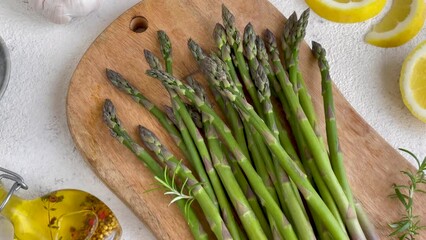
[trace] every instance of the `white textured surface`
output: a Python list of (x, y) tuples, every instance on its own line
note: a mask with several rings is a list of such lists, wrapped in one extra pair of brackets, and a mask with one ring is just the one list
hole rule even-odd
[[(78, 188), (92, 193), (107, 203), (118, 216), (124, 230), (123, 239), (153, 239), (152, 234), (134, 215), (96, 176), (75, 148), (68, 130), (65, 113), (65, 98), (70, 78), (78, 62), (90, 44), (103, 29), (124, 11), (139, 1), (135, 0), (103, 1), (101, 8), (86, 18), (75, 21), (68, 25), (53, 25), (34, 13), (23, 0), (0, 0), (0, 33), (10, 49), (12, 68), (10, 84), (4, 96), (0, 101), (0, 166), (13, 170), (21, 174), (30, 186), (29, 191), (20, 191), (18, 195), (28, 198), (35, 197), (56, 189), (67, 188)], [(399, 93), (398, 80), (401, 63), (412, 48), (426, 37), (424, 30), (412, 41), (401, 47), (393, 49), (381, 49), (363, 43), (363, 36), (377, 18), (363, 23), (346, 25), (329, 22), (312, 14), (306, 41), (317, 40), (327, 49), (333, 78), (342, 93), (367, 122), (374, 128), (393, 146), (408, 148), (423, 158), (426, 154), (426, 125), (413, 117), (404, 106)], [(274, 5), (287, 16), (294, 10), (299, 13), (307, 7), (303, 0), (273, 0)]]

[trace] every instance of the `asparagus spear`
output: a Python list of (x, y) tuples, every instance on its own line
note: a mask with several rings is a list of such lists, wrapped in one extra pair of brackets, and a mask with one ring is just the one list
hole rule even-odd
[(288, 18), (286, 22), (285, 23), (283, 30), (281, 45), (283, 52), (283, 57), (284, 61), (283, 64), (287, 70), (288, 70), (291, 57), (292, 57), (292, 46), (291, 46), (293, 34), (293, 30), (295, 26), (297, 23), (297, 16), (296, 12), (293, 12)]
[[(242, 152), (239, 146), (228, 127), (226, 125), (214, 111), (206, 103), (196, 96), (193, 89), (187, 86), (172, 76), (163, 71), (153, 69), (147, 71), (147, 74), (158, 79), (171, 88), (175, 89), (178, 94), (187, 98), (191, 102), (202, 112), (211, 115), (211, 121), (214, 126), (225, 142), (230, 150), (231, 150), (239, 165), (245, 174), (251, 186), (256, 194), (261, 200), (262, 205), (272, 214), (278, 229), (281, 236), (287, 239), (296, 239), (296, 237), (292, 227), (280, 209), (271, 196), (260, 178), (246, 157)], [(213, 62), (210, 58), (209, 60)]]
[[(204, 167), (210, 180), (212, 186), (220, 208), (223, 212), (222, 216), (223, 216), (225, 222), (229, 229), (231, 234), (234, 239), (240, 239), (237, 225), (235, 220), (233, 217), (231, 209), (227, 200), (226, 194), (219, 179), (219, 177), (213, 167), (211, 158), (208, 149), (200, 132), (199, 132), (187, 111), (180, 111), (185, 106), (180, 102), (172, 101), (174, 108), (182, 118), (184, 123), (189, 131), (194, 142), (197, 148), (201, 158), (204, 164)], [(172, 98), (175, 99), (175, 97)]]
[(198, 130), (203, 128), (202, 118), (201, 114), (193, 105), (186, 103), (185, 106), (188, 111), (189, 114), (194, 123)]
[(186, 180), (188, 189), (194, 198), (196, 199), (209, 223), (211, 229), (217, 238), (222, 240), (227, 239), (232, 239), (232, 238), (225, 224), (222, 219), (218, 210), (205, 190), (200, 182), (195, 178), (190, 170), (170, 152), (163, 146), (157, 137), (153, 133), (143, 126), (139, 126), (139, 132), (141, 137), (145, 144), (167, 167), (179, 177)]
[(138, 90), (133, 86), (120, 74), (110, 69), (106, 69), (106, 73), (107, 77), (114, 86), (131, 96), (133, 100), (140, 104), (153, 114), (153, 115), (167, 131), (185, 156), (189, 156), (188, 151), (185, 145), (182, 140), (181, 135), (173, 124), (165, 115), (160, 109), (151, 102)]
[[(240, 146), (243, 150), (247, 157), (248, 156), (248, 152), (246, 140), (245, 138), (243, 126), (237, 112), (226, 102), (223, 100), (222, 96), (219, 95), (215, 89), (211, 87), (214, 96), (216, 101), (220, 105), (222, 112), (227, 112), (226, 117), (231, 126), (231, 128), (235, 134), (238, 142)], [(189, 48), (197, 62), (201, 63), (199, 62), (207, 56), (201, 48), (194, 40), (190, 39), (188, 43)], [(217, 44), (218, 48), (226, 55), (225, 47), (226, 41), (220, 32), (220, 25), (217, 24), (213, 34)], [(229, 60), (232, 67), (234, 73), (236, 74), (232, 62), (229, 55)], [(230, 75), (232, 70), (228, 67), (229, 72), (230, 70)]]
[(236, 29), (235, 24), (235, 18), (234, 16), (225, 5), (222, 5), (222, 16), (223, 22), (227, 36), (228, 42), (232, 49), (236, 59), (236, 65), (240, 73), (241, 78), (254, 105), (256, 110), (262, 115), (261, 110), (262, 108), (257, 96), (256, 90), (254, 86), (253, 82), (250, 76), (249, 69), (245, 61), (243, 53), (243, 45), (240, 38), (240, 32)]
[[(288, 102), (291, 113), (295, 116), (303, 136), (311, 153), (317, 167), (321, 169), (322, 177), (334, 199), (339, 210), (340, 214), (347, 226), (351, 237), (357, 239), (366, 239), (361, 228), (356, 215), (355, 209), (351, 208), (348, 200), (344, 192), (341, 187), (339, 182), (334, 174), (329, 161), (328, 154), (319, 140), (316, 133), (309, 122), (297, 97), (294, 91), (293, 86), (289, 79), (285, 74), (278, 57), (278, 59), (274, 62), (278, 70), (276, 74)], [(268, 31), (266, 33), (268, 39), (274, 39), (272, 32)]]
[[(268, 238), (269, 239), (272, 234), (270, 231), (268, 222), (265, 217), (253, 191), (247, 181), (243, 173), (234, 158), (229, 157), (234, 175), (239, 185), (244, 192), (251, 207), (263, 230)], [(198, 91), (195, 91), (198, 96), (203, 99), (207, 99), (202, 95), (201, 96), (202, 89), (197, 83), (196, 81), (191, 78), (187, 78), (188, 82), (191, 87)], [(215, 99), (219, 99), (223, 102), (222, 95), (221, 97), (215, 88), (212, 89), (213, 95), (217, 94), (220, 96), (216, 96)], [(227, 149), (221, 149), (226, 152), (227, 152)], [(244, 155), (247, 156), (249, 155)]]
[(320, 44), (316, 42), (312, 42), (312, 50), (315, 56), (318, 60), (318, 64), (321, 72), (322, 84), (322, 91), (326, 124), (327, 141), (329, 149), (330, 155), (330, 159), (333, 170), (344, 191), (352, 207), (354, 206), (353, 196), (346, 176), (346, 172), (343, 163), (343, 154), (340, 147), (337, 129), (335, 114), (334, 103), (332, 89), (332, 82), (329, 73), (329, 67), (328, 62), (326, 59), (326, 53)]
[[(283, 93), (281, 99), (281, 102), (284, 110), (289, 118), (289, 122), (292, 129), (294, 133), (295, 138), (298, 145), (303, 163), (310, 171), (312, 175), (316, 185), (324, 201), (339, 223), (343, 230), (345, 227), (342, 218), (334, 200), (329, 190), (326, 185), (318, 168), (314, 161), (311, 151), (308, 147), (307, 142), (304, 137), (298, 124), (298, 119), (297, 114), (291, 111), (289, 103)], [(266, 30), (266, 39), (267, 47), (276, 70), (275, 74), (280, 83), (278, 84), (283, 92), (283, 87), (285, 83), (284, 79), (286, 78), (285, 71), (282, 65), (280, 60), (276, 42), (275, 37), (272, 32)], [(297, 95), (296, 100), (297, 102)]]
[(242, 85), (239, 80), (238, 77), (237, 73), (235, 69), (231, 54), (231, 48), (227, 40), (226, 30), (225, 30), (224, 26), (219, 23), (218, 22), (215, 26), (213, 34), (213, 38), (214, 38), (217, 46), (220, 51), (222, 60), (226, 63), (227, 67), (227, 68), (232, 79), (239, 90), (242, 91)]
[[(105, 123), (108, 127), (112, 136), (125, 146), (136, 155), (149, 170), (158, 178), (165, 181), (168, 176), (163, 174), (163, 169), (151, 156), (144, 148), (140, 146), (130, 137), (126, 131), (122, 126), (120, 121), (118, 117), (114, 106), (110, 99), (106, 99), (103, 108), (103, 119)], [(180, 200), (176, 202), (178, 207), (182, 213), (193, 235), (196, 240), (208, 240), (208, 235), (204, 230), (195, 213), (192, 208), (186, 208), (186, 200)]]
[[(269, 64), (265, 48), (260, 38), (257, 38), (252, 25), (250, 23), (246, 25), (244, 32), (244, 46), (246, 57), (248, 58), (251, 74), (255, 81), (258, 91), (258, 96), (263, 107), (263, 110), (266, 122), (277, 139), (279, 139), (285, 150), (290, 152), (292, 159), (299, 162), (299, 167), (301, 164), (290, 140), (288, 134), (281, 124), (273, 110), (273, 106), (270, 97), (271, 97), (268, 79), (266, 75), (266, 71), (270, 72), (270, 77), (274, 81), (276, 81)], [(295, 185), (288, 181), (281, 186), (285, 188), (282, 189), (284, 195), (290, 195), (298, 200), (300, 206), (302, 206), (302, 210), (307, 219), (306, 211), (304, 210), (302, 201)], [(287, 175), (279, 165), (277, 161), (273, 161), (275, 165), (274, 169), (277, 175), (281, 179), (288, 179)], [(259, 63), (257, 56), (258, 52), (264, 55), (259, 57), (264, 59), (263, 60), (267, 68), (264, 68), (264, 65)], [(288, 192), (290, 185), (294, 192), (293, 194)], [(257, 49), (258, 44), (260, 49)], [(293, 212), (294, 214), (297, 210)]]
[[(292, 188), (290, 180), (273, 155), (273, 161), (269, 156), (264, 159), (269, 172), (273, 175), (272, 179), (280, 179), (279, 183), (275, 183), (284, 213), (286, 214), (294, 224), (299, 235), (303, 239), (311, 239), (314, 234), (312, 229), (305, 216), (304, 207), (302, 210), (302, 203), (299, 204), (296, 195), (296, 193)], [(244, 50), (249, 63), (251, 75), (254, 80), (257, 87), (259, 101), (263, 106), (263, 111), (265, 119), (274, 135), (278, 140), (279, 136), (279, 133), (274, 114), (272, 111), (272, 104), (270, 101), (270, 92), (267, 78), (262, 65), (260, 65), (256, 57), (257, 53), (256, 38), (252, 24), (250, 23), (246, 25), (244, 32)], [(260, 145), (264, 145), (262, 138), (259, 136)]]
[[(250, 239), (267, 239), (267, 237), (263, 231), (261, 226), (243, 192), (238, 184), (228, 163), (222, 151), (216, 131), (210, 122), (210, 116), (205, 114), (201, 114), (204, 130), (212, 159), (213, 165), (219, 175), (231, 201)], [(191, 78), (189, 84), (194, 90), (198, 97), (210, 105), (210, 104), (201, 86), (195, 80)]]
[[(268, 224), (266, 219), (263, 214), (262, 210), (257, 200), (255, 194), (254, 196), (253, 191), (247, 181), (243, 172), (242, 172), (235, 159), (231, 157), (229, 157), (234, 175), (239, 185), (244, 192), (247, 199), (257, 218), (265, 232), (268, 237), (271, 235), (268, 231)], [(194, 41), (191, 38), (188, 42), (188, 46), (196, 60), (199, 61), (205, 58), (204, 52), (198, 44)], [(226, 109), (225, 104), (222, 98), (215, 88), (211, 88), (212, 92), (217, 102), (221, 107), (222, 109)], [(223, 150), (227, 152), (227, 149), (223, 149)]]
[[(257, 57), (260, 63), (264, 68), (264, 70), (272, 86), (271, 90), (275, 91), (275, 94), (283, 104), (286, 102), (284, 97), (281, 93), (281, 87), (278, 81), (275, 76), (274, 72), (270, 64), (266, 48), (264, 42), (260, 37), (261, 36), (256, 36), (256, 41)], [(309, 179), (312, 177), (306, 171), (303, 166), (298, 155), (296, 150), (293, 145), (288, 132), (284, 128), (281, 123), (277, 115), (276, 116), (275, 121), (277, 125), (279, 131), (279, 135), (280, 141), (284, 148), (290, 156), (298, 165), (302, 170), (303, 172), (307, 173)]]
[[(187, 156), (188, 160), (195, 169), (196, 172), (200, 179), (205, 185), (204, 187), (214, 203), (217, 205), (217, 200), (213, 188), (207, 175), (208, 175), (204, 167), (201, 159), (198, 153), (196, 146), (193, 141), (190, 132), (187, 127), (184, 123), (181, 114), (177, 114), (175, 111), (175, 118), (178, 124), (179, 129), (185, 145), (188, 150), (188, 154)], [(163, 57), (168, 65), (169, 72), (172, 68), (171, 51), (166, 48), (171, 48), (171, 45), (166, 34), (160, 30), (158, 33), (161, 43), (161, 50), (163, 54), (170, 54)], [(145, 50), (145, 57), (147, 62), (152, 69), (162, 69), (162, 66), (159, 60), (151, 51)], [(172, 102), (174, 101), (183, 104), (179, 98), (173, 90), (168, 91), (172, 97)], [(188, 114), (185, 107), (183, 107), (182, 112)]]
[[(300, 239), (315, 239), (315, 235), (304, 210), (303, 205), (300, 205), (296, 196), (296, 194), (293, 190), (292, 185), (288, 176), (283, 170), (279, 164), (277, 159), (274, 157), (274, 169), (277, 175), (280, 176), (280, 186), (281, 192), (285, 199), (284, 200), (283, 204), (285, 204), (290, 211), (289, 211), (293, 224)], [(265, 73), (262, 66), (259, 63), (255, 73), (251, 74), (256, 77), (254, 77), (255, 83), (257, 87), (260, 100), (263, 104), (266, 117), (266, 121), (275, 138), (279, 140), (279, 133), (276, 127), (275, 118), (272, 111), (272, 104), (270, 101), (270, 96), (269, 83)]]
[(160, 43), (160, 47), (161, 53), (165, 61), (166, 69), (167, 72), (171, 74), (172, 74), (173, 70), (172, 69), (172, 49), (171, 42), (169, 38), (165, 32), (161, 30), (157, 31), (157, 37)]
[[(299, 99), (301, 105), (307, 117), (307, 118), (315, 132), (319, 141), (326, 151), (326, 146), (318, 128), (316, 115), (312, 100), (307, 88), (301, 72), (299, 68), (299, 52), (300, 44), (305, 36), (306, 28), (308, 23), (309, 13), (309, 9), (306, 9), (301, 15), (299, 19), (296, 17), (290, 18), (286, 23), (285, 29), (282, 38), (283, 42), (287, 42), (288, 47), (284, 52), (290, 52), (290, 58), (288, 63), (288, 67), (290, 82), (292, 82), (296, 95)], [(287, 25), (291, 25), (288, 28)]]
[(347, 239), (347, 237), (342, 229), (336, 228), (337, 222), (307, 179), (305, 174), (294, 163), (278, 142), (264, 122), (256, 113), (251, 105), (245, 100), (234, 86), (220, 72), (216, 73), (216, 71), (221, 69), (215, 65), (216, 63), (207, 58), (203, 62), (206, 70), (210, 76), (214, 77), (217, 82), (217, 86), (222, 95), (225, 96), (234, 103), (244, 117), (248, 119), (253, 126), (263, 135), (265, 142), (268, 146), (273, 154), (275, 154), (281, 165), (290, 177), (296, 184), (304, 196), (308, 204), (311, 205), (313, 210), (323, 217), (324, 224), (329, 228), (335, 228), (331, 230), (334, 237), (341, 239)]
[[(215, 40), (217, 46), (221, 53), (221, 57), (223, 61), (225, 61), (227, 68), (229, 74), (236, 85), (242, 90), (242, 86), (239, 80), (232, 61), (230, 49), (229, 45), (227, 43), (226, 37), (226, 33), (224, 28), (221, 24), (217, 23), (214, 29), (213, 36)], [(227, 108), (229, 116), (229, 120), (231, 128), (235, 134), (236, 139), (243, 151), (246, 156), (249, 156), (249, 152), (247, 147), (247, 143), (244, 131), (243, 123), (241, 121), (238, 114), (233, 107), (227, 104)]]
[(327, 139), (330, 155), (330, 159), (333, 170), (343, 189), (347, 197), (352, 208), (356, 209), (357, 215), (364, 233), (368, 239), (379, 239), (373, 224), (371, 224), (359, 203), (355, 206), (353, 195), (347, 177), (343, 161), (343, 154), (340, 147), (337, 128), (332, 88), (332, 83), (329, 72), (329, 65), (326, 56), (326, 51), (318, 42), (312, 42), (312, 50), (315, 56), (318, 60), (318, 64), (321, 72), (322, 82), (322, 91), (326, 124)]

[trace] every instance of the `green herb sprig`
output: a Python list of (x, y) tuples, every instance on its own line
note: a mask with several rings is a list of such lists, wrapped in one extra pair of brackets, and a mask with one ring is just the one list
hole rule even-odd
[(405, 209), (405, 212), (403, 216), (400, 220), (388, 225), (394, 230), (389, 236), (397, 236), (401, 240), (414, 240), (417, 235), (419, 235), (419, 230), (425, 230), (426, 226), (421, 225), (420, 222), (421, 220), (419, 216), (414, 214), (414, 199), (415, 193), (426, 193), (426, 191), (421, 189), (421, 188), (426, 182), (425, 172), (426, 168), (426, 157), (421, 161), (411, 152), (405, 149), (399, 149), (408, 154), (414, 158), (418, 166), (418, 170), (416, 172), (408, 171), (400, 171), (410, 179), (408, 185), (400, 185), (394, 184), (393, 187), (395, 193), (390, 196), (395, 197), (401, 202)]

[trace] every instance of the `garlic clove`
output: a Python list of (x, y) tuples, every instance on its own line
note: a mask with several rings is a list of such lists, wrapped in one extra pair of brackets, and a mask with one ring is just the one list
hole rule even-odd
[(69, 23), (73, 18), (76, 18), (86, 16), (100, 7), (100, 0), (29, 0), (29, 4), (38, 12), (54, 23), (61, 24)]

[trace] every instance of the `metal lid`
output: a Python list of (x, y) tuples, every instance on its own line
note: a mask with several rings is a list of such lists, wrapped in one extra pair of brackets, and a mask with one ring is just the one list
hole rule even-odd
[(9, 53), (7, 49), (6, 45), (2, 38), (0, 36), (0, 98), (2, 97), (8, 84), (10, 71), (10, 62)]

